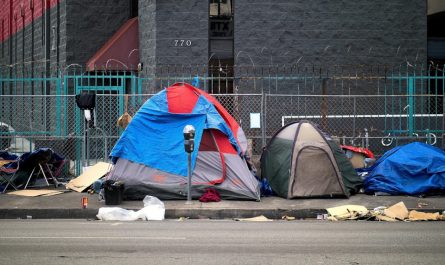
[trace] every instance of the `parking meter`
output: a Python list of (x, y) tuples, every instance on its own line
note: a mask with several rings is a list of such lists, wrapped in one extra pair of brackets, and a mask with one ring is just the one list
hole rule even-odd
[(184, 142), (184, 146), (185, 150), (188, 154), (188, 176), (187, 195), (187, 199), (186, 204), (191, 204), (191, 174), (192, 176), (191, 169), (191, 153), (192, 153), (194, 149), (194, 145), (195, 129), (192, 125), (186, 125), (183, 130)]
[(194, 150), (194, 146), (195, 128), (191, 125), (186, 125), (183, 130), (184, 140), (184, 147), (186, 152), (188, 153), (192, 153)]

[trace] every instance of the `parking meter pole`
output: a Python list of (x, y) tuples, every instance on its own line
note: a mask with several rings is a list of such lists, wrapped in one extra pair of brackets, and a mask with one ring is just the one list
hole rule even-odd
[(187, 195), (187, 200), (186, 204), (190, 204), (192, 203), (191, 192), (191, 160), (191, 153), (188, 153), (188, 178)]
[(194, 149), (194, 145), (195, 129), (192, 125), (186, 125), (183, 130), (184, 142), (184, 147), (185, 151), (188, 155), (188, 173), (187, 171), (188, 176), (187, 191), (187, 199), (186, 204), (192, 204), (191, 185), (192, 187), (192, 163), (191, 156)]

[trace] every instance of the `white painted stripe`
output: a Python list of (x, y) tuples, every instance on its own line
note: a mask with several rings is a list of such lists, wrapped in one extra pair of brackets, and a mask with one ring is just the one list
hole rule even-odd
[[(288, 119), (311, 119), (332, 118), (406, 118), (409, 116), (406, 114), (376, 114), (374, 115), (328, 115), (324, 116), (320, 115), (298, 115), (286, 116), (282, 116), (282, 126), (286, 125), (285, 124), (285, 120)], [(445, 115), (441, 114), (414, 114), (413, 117), (442, 117)]]
[(126, 237), (117, 236), (113, 237), (107, 236), (109, 237), (101, 236), (85, 236), (87, 237), (81, 236), (41, 236), (43, 237), (37, 236), (10, 236), (12, 237), (5, 236), (7, 237), (2, 236), (0, 239), (126, 239), (124, 240), (133, 239), (141, 239), (162, 240), (185, 240), (188, 238), (182, 237), (139, 237), (141, 236), (135, 237), (131, 237), (125, 236)]

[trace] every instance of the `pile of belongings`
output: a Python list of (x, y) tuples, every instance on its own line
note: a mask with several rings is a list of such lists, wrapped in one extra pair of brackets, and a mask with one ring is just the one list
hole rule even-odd
[(52, 181), (57, 187), (58, 183), (57, 178), (61, 177), (65, 162), (65, 158), (56, 153), (51, 148), (39, 148), (31, 152), (24, 153), (19, 156), (4, 151), (0, 152), (0, 160), (6, 162), (1, 166), (5, 169), (17, 170), (17, 172), (13, 182), (16, 187), (20, 187), (25, 186), (28, 181), (30, 186), (35, 185), (36, 177), (31, 178), (34, 173), (40, 173), (39, 169), (43, 171), (44, 174), (49, 173), (49, 176), (53, 178)]
[(364, 220), (387, 221), (436, 221), (445, 220), (445, 216), (440, 214), (439, 212), (431, 213), (426, 212), (422, 212), (414, 210), (409, 211), (403, 202), (400, 202), (396, 204), (389, 207), (378, 207), (372, 210), (368, 210), (366, 207), (358, 205), (347, 205), (335, 207), (330, 208), (326, 209), (329, 215), (327, 219), (331, 221), (350, 220)]
[(373, 155), (372, 151), (366, 148), (353, 146), (341, 145), (342, 150), (343, 150), (350, 161), (354, 168), (366, 168), (371, 166), (374, 164), (375, 160), (374, 153)]

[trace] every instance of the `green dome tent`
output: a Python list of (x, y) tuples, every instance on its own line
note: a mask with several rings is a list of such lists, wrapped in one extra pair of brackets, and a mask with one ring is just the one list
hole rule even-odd
[(263, 152), (261, 159), (261, 174), (263, 178), (267, 178), (272, 188), (277, 195), (289, 199), (293, 198), (314, 197), (348, 197), (358, 191), (362, 185), (362, 180), (356, 173), (352, 165), (340, 148), (340, 146), (318, 128), (316, 124), (308, 121), (301, 121), (286, 125), (276, 132)]

